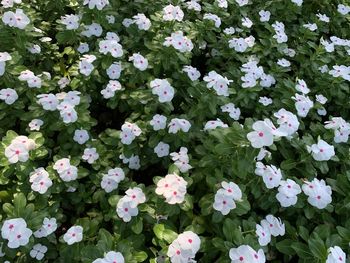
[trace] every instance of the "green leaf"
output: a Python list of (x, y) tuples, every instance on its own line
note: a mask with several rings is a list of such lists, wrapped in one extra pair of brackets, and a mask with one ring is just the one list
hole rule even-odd
[(315, 257), (323, 261), (325, 261), (327, 257), (327, 249), (324, 243), (317, 235), (313, 235), (314, 237), (310, 239), (309, 239), (308, 243), (310, 250)]
[(136, 217), (134, 221), (133, 219), (133, 223), (131, 227), (132, 231), (136, 234), (141, 234), (143, 229), (143, 219), (139, 217), (137, 217), (137, 219)]
[(289, 239), (286, 239), (284, 240), (277, 243), (276, 242), (276, 246), (277, 250), (284, 254), (289, 255), (294, 255), (295, 253), (294, 249), (291, 246), (291, 245), (293, 242), (293, 241)]

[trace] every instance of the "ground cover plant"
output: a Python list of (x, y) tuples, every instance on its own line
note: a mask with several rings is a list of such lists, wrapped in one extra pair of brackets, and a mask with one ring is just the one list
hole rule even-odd
[(92, 262), (97, 263), (128, 262), (208, 262), (229, 263), (296, 262), (321, 263), (347, 262), (350, 242), (350, 160), (349, 156), (350, 114), (349, 91), (350, 71), (350, 2), (343, 0), (181, 0), (54, 0), (2, 0), (0, 8), (0, 194), (0, 262)]

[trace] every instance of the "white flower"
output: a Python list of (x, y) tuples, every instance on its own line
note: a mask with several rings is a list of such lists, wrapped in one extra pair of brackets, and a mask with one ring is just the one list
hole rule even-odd
[(190, 66), (184, 66), (182, 71), (187, 73), (187, 76), (193, 81), (198, 80), (201, 75), (199, 71), (198, 72), (197, 68)]
[(145, 194), (143, 193), (142, 189), (138, 187), (133, 187), (135, 188), (129, 188), (125, 193), (128, 198), (129, 196), (129, 205), (133, 208), (137, 207), (140, 204), (145, 202), (146, 200)]
[(282, 222), (280, 218), (277, 218), (272, 215), (267, 215), (265, 219), (261, 221), (261, 226), (266, 229), (270, 232), (272, 236), (283, 236), (285, 233), (285, 226)]
[(316, 96), (316, 101), (317, 101), (323, 105), (327, 102), (328, 99), (324, 96), (321, 94), (317, 95)]
[(342, 4), (338, 4), (337, 9), (338, 12), (343, 15), (347, 15), (350, 11), (350, 6), (346, 6)]
[(1, 237), (4, 239), (8, 240), (8, 242), (7, 246), (12, 249), (27, 245), (32, 234), (32, 231), (28, 228), (27, 227), (26, 221), (22, 218), (13, 218), (15, 219), (11, 219), (5, 220), (1, 229)]
[(78, 175), (78, 171), (77, 167), (70, 165), (69, 166), (66, 170), (65, 170), (58, 174), (63, 181), (67, 182), (72, 181), (77, 179)]
[(127, 166), (131, 169), (137, 170), (141, 167), (140, 164), (140, 159), (138, 155), (136, 155), (132, 154), (130, 158), (126, 158), (122, 153), (119, 157), (121, 159), (122, 159), (124, 164), (130, 164)]
[(319, 13), (315, 15), (319, 18), (320, 21), (327, 23), (331, 22), (330, 21), (329, 17), (325, 14), (321, 14)]
[(30, 252), (30, 255), (31, 257), (36, 259), (39, 260), (43, 259), (46, 252), (47, 252), (48, 248), (45, 246), (40, 244), (36, 244), (36, 246), (35, 244)]
[(253, 22), (247, 17), (243, 17), (241, 21), (242, 21), (242, 26), (249, 28), (251, 28), (253, 24)]
[(70, 15), (61, 16), (61, 22), (64, 26), (65, 25), (67, 30), (74, 30), (79, 28), (79, 23), (80, 17), (77, 15), (70, 14)]
[(205, 19), (210, 20), (214, 22), (215, 27), (219, 28), (221, 24), (221, 20), (220, 17), (217, 16), (217, 15), (210, 13), (206, 13), (205, 15), (204, 13), (203, 19)]
[(122, 125), (121, 130), (122, 130), (120, 134), (121, 141), (123, 144), (130, 145), (135, 138), (141, 134), (141, 129), (135, 124), (127, 122), (126, 122)]
[(267, 106), (273, 103), (273, 100), (270, 98), (263, 96), (265, 97), (260, 97), (259, 99), (259, 103), (260, 103), (265, 106)]
[(278, 129), (279, 132), (284, 133), (288, 136), (290, 136), (294, 134), (298, 129), (300, 124), (296, 115), (295, 115), (291, 112), (288, 111), (283, 108), (278, 111), (279, 112), (274, 113), (274, 115), (277, 119), (277, 123), (280, 125)]
[(97, 8), (98, 10), (102, 10), (105, 6), (109, 4), (109, 1), (107, 0), (84, 0), (83, 5), (88, 5), (89, 9)]
[(168, 132), (170, 133), (174, 133), (174, 134), (181, 130), (186, 133), (188, 132), (191, 126), (190, 122), (189, 121), (185, 119), (173, 118), (168, 125), (169, 129)]
[(120, 41), (117, 39), (106, 39), (108, 40), (103, 40), (99, 42), (99, 52), (103, 54), (105, 54), (110, 53), (114, 58), (118, 58), (122, 56), (124, 53), (121, 45), (118, 42)]
[(118, 202), (116, 209), (118, 215), (124, 222), (128, 222), (131, 221), (131, 217), (139, 215), (138, 214), (138, 208), (130, 205), (133, 203), (129, 196), (123, 196)]
[(2, 0), (1, 3), (3, 7), (4, 8), (8, 8), (13, 7), (15, 3), (19, 4), (22, 3), (22, 0)]
[(266, 261), (264, 253), (262, 249), (259, 249), (257, 252), (252, 248), (248, 245), (242, 245), (237, 248), (231, 248), (229, 252), (229, 256), (231, 260), (231, 263), (265, 263)]
[(216, 0), (217, 3), (219, 7), (223, 8), (227, 8), (228, 6), (228, 4), (226, 0)]
[(317, 25), (314, 23), (307, 23), (309, 24), (304, 24), (303, 27), (304, 27), (310, 30), (310, 31), (314, 31), (318, 29)]
[(148, 65), (148, 60), (144, 57), (138, 53), (134, 53), (130, 58), (129, 56), (129, 61), (133, 61), (133, 65), (141, 71), (143, 71), (147, 69)]
[(89, 45), (86, 43), (80, 43), (79, 47), (77, 48), (78, 52), (82, 54), (85, 53), (89, 52)]
[(222, 31), (226, 34), (229, 35), (231, 35), (235, 33), (235, 28), (233, 27), (228, 27), (230, 28), (226, 28)]
[(108, 193), (109, 193), (114, 190), (118, 188), (119, 182), (113, 179), (115, 179), (116, 178), (112, 178), (114, 177), (104, 174), (101, 183), (102, 190), (103, 189)]
[(258, 224), (256, 224), (256, 230), (255, 232), (258, 237), (258, 241), (260, 245), (261, 246), (265, 246), (271, 242), (271, 234), (269, 230), (270, 229), (266, 229), (262, 226)]
[(291, 63), (287, 60), (283, 58), (282, 59), (278, 59), (277, 64), (281, 66), (282, 67), (290, 67), (291, 65)]
[(327, 161), (329, 160), (335, 155), (334, 146), (330, 145), (326, 142), (324, 140), (320, 139), (317, 144), (310, 145), (312, 146), (307, 149), (312, 152), (312, 157), (317, 161)]
[(337, 246), (333, 246), (335, 247), (330, 247), (328, 250), (328, 256), (326, 262), (327, 263), (344, 263), (346, 260), (346, 255), (343, 250), (339, 247)]
[(214, 209), (221, 212), (223, 216), (224, 215), (227, 215), (232, 209), (236, 208), (236, 205), (233, 198), (231, 196), (227, 195), (225, 190), (221, 189), (220, 189), (216, 192), (215, 196), (215, 200), (213, 206)]
[(122, 71), (122, 67), (120, 62), (114, 62), (114, 63), (110, 65), (108, 69), (107, 68), (106, 72), (109, 78), (113, 80), (115, 79), (119, 79), (120, 76)]
[(98, 158), (99, 160), (99, 155), (96, 150), (96, 148), (85, 148), (84, 151), (84, 155), (83, 153), (82, 159), (86, 161), (90, 164), (94, 163)]
[(89, 135), (87, 130), (81, 129), (77, 129), (76, 131), (75, 129), (73, 140), (78, 143), (82, 145), (83, 144), (89, 140)]
[(306, 82), (305, 81), (301, 79), (297, 79), (297, 83), (295, 87), (297, 91), (298, 91), (304, 94), (308, 94), (310, 91), (310, 90), (307, 86)]
[(150, 122), (151, 127), (152, 126), (155, 131), (163, 129), (167, 128), (166, 127), (166, 123), (167, 119), (166, 117), (162, 115), (156, 114), (156, 116), (155, 114)]
[(158, 97), (159, 102), (163, 103), (165, 102), (169, 102), (173, 99), (175, 91), (174, 90), (174, 89), (166, 79), (156, 79), (150, 82), (150, 86), (152, 89), (152, 94), (157, 95)]
[(32, 190), (40, 193), (40, 194), (44, 194), (52, 185), (52, 181), (49, 177), (49, 175), (47, 171), (43, 168), (41, 167), (36, 169), (30, 174), (30, 178), (29, 180), (32, 184), (31, 183), (31, 188)]
[(109, 251), (105, 256), (103, 260), (103, 263), (123, 263), (125, 262), (124, 259), (123, 255), (119, 252)]
[(309, 97), (304, 95), (296, 94), (291, 98), (296, 101), (295, 103), (295, 107), (297, 110), (297, 112), (298, 116), (302, 117), (306, 117), (309, 111), (314, 105), (313, 101), (311, 101)]
[(169, 144), (167, 144), (161, 141), (157, 145), (154, 149), (154, 153), (156, 153), (159, 158), (164, 157), (169, 155), (169, 150), (170, 148)]
[(316, 178), (314, 178), (313, 181), (309, 182), (306, 181), (302, 186), (302, 189), (304, 193), (308, 196), (308, 202), (313, 206), (319, 209), (323, 209), (329, 204), (332, 202), (332, 191), (330, 186), (327, 186), (324, 180), (319, 180)]
[(271, 146), (273, 143), (273, 135), (271, 127), (268, 125), (266, 121), (256, 121), (253, 125), (252, 127), (254, 131), (251, 132), (247, 134), (247, 137), (249, 141), (250, 141), (253, 148), (261, 148), (264, 146)]
[(63, 238), (65, 242), (69, 245), (71, 245), (78, 242), (82, 241), (83, 237), (83, 227), (78, 225), (79, 226), (73, 226), (70, 228), (68, 230), (64, 235)]
[(11, 143), (10, 145), (5, 148), (5, 155), (10, 163), (17, 163), (18, 161), (22, 162), (26, 162), (29, 158), (29, 152), (25, 145), (26, 144), (18, 143)]
[(200, 1), (198, 0), (191, 0), (187, 2), (186, 1), (187, 8), (190, 10), (192, 10), (200, 12), (201, 10), (201, 6), (198, 2)]
[(106, 20), (107, 20), (109, 24), (114, 24), (115, 22), (115, 17), (112, 15), (106, 15)]
[(11, 105), (18, 99), (18, 95), (16, 91), (13, 89), (10, 88), (0, 89), (0, 99), (4, 101), (6, 104)]
[(64, 158), (57, 160), (53, 166), (53, 170), (54, 169), (59, 173), (61, 173), (68, 169), (69, 169), (70, 165), (70, 160), (67, 158)]
[(271, 19), (270, 18), (271, 13), (268, 11), (262, 10), (260, 12), (259, 10), (260, 20), (262, 22), (267, 22)]
[(28, 125), (31, 131), (39, 131), (40, 129), (40, 127), (45, 123), (42, 120), (38, 119), (33, 119)]
[(249, 0), (235, 0), (235, 1), (239, 6), (243, 6), (248, 4)]
[(236, 201), (240, 201), (242, 198), (242, 193), (238, 185), (232, 182), (228, 182), (223, 181), (221, 184), (222, 188), (224, 191), (226, 195), (231, 197)]
[(11, 27), (15, 27), (20, 29), (24, 29), (30, 22), (30, 20), (26, 14), (24, 13), (22, 9), (16, 9), (15, 13), (11, 11), (8, 11), (3, 14), (2, 19), (3, 23)]
[(291, 0), (292, 2), (299, 6), (301, 6), (303, 2), (303, 0)]
[(166, 21), (172, 21), (174, 20), (178, 21), (182, 21), (184, 16), (184, 14), (180, 7), (178, 6), (174, 6), (170, 4), (163, 8), (163, 20)]
[(150, 19), (149, 19), (143, 14), (138, 14), (134, 16), (133, 17), (133, 23), (135, 23), (138, 27), (139, 30), (143, 30), (147, 31), (151, 27), (151, 23)]
[(187, 183), (184, 179), (176, 174), (168, 174), (157, 182), (157, 186), (155, 191), (157, 195), (161, 195), (165, 197), (167, 203), (172, 204), (182, 203), (184, 200), (187, 189), (186, 190)]

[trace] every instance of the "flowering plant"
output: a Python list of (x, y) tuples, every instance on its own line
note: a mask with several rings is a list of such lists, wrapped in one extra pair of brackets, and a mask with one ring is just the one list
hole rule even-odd
[(350, 243), (349, 216), (350, 186), (349, 123), (350, 39), (349, 19), (350, 3), (346, 0), (327, 1), (290, 0), (268, 1), (246, 0), (176, 0), (170, 1), (128, 0), (0, 0), (0, 202), (0, 254), (1, 262), (81, 262), (85, 263), (138, 262), (218, 262), (222, 263), (305, 262), (346, 262)]

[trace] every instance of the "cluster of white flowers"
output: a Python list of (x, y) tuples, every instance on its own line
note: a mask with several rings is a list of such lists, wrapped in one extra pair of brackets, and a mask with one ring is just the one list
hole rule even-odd
[(166, 102), (171, 102), (172, 98), (173, 99), (175, 92), (174, 88), (171, 85), (168, 81), (167, 79), (155, 79), (150, 82), (150, 86), (152, 89), (152, 94), (157, 95), (158, 97), (159, 102), (163, 103)]
[(188, 132), (191, 127), (191, 123), (187, 120), (185, 119), (173, 118), (168, 125), (169, 128), (168, 131), (170, 133), (176, 134), (180, 130), (186, 133)]
[(48, 188), (50, 188), (52, 185), (53, 184), (51, 179), (49, 177), (49, 173), (42, 167), (36, 169), (30, 174), (30, 178), (29, 180), (31, 184), (31, 188), (32, 190), (41, 194), (43, 194), (47, 192)]
[(105, 254), (104, 258), (99, 258), (93, 261), (92, 263), (124, 263), (125, 261), (124, 257), (123, 256), (120, 252), (110, 251)]
[(42, 81), (39, 76), (36, 76), (33, 72), (29, 70), (25, 70), (24, 72), (23, 70), (18, 78), (18, 79), (22, 81), (26, 81), (28, 86), (28, 87), (33, 88), (40, 88), (42, 84)]
[(314, 102), (307, 96), (306, 97), (303, 93), (302, 95), (296, 93), (295, 96), (292, 97), (293, 100), (295, 100), (295, 107), (297, 111), (298, 116), (302, 117), (306, 117), (309, 112), (310, 109), (314, 106)]
[(282, 179), (282, 174), (280, 169), (273, 165), (265, 165), (261, 162), (257, 162), (256, 165), (255, 174), (262, 177), (265, 185), (268, 189), (272, 189), (277, 187), (279, 186)]
[(137, 206), (140, 204), (144, 203), (146, 200), (145, 194), (143, 193), (142, 189), (138, 187), (133, 187), (135, 188), (129, 188), (125, 193), (126, 195), (124, 196), (118, 201), (116, 209), (118, 216), (125, 222), (129, 222), (131, 219), (131, 217), (137, 216), (139, 211), (138, 210)]
[(7, 246), (10, 248), (18, 248), (18, 247), (27, 245), (29, 243), (29, 239), (32, 235), (32, 231), (28, 228), (27, 229), (27, 224), (25, 220), (22, 218), (13, 218), (15, 219), (11, 219), (5, 220), (1, 229), (1, 237), (4, 239), (8, 240), (8, 242)]
[(73, 245), (71, 244), (77, 243), (81, 241), (82, 241), (83, 237), (83, 227), (79, 225), (75, 226), (73, 226), (69, 228), (67, 232), (64, 234), (63, 239), (68, 245)]
[(220, 212), (224, 215), (227, 215), (232, 209), (236, 208), (236, 204), (235, 201), (241, 201), (242, 197), (242, 193), (238, 185), (232, 182), (226, 183), (228, 182), (222, 182), (221, 184), (222, 188), (221, 188), (216, 192), (215, 196), (215, 200), (213, 206), (214, 209)]
[(109, 193), (114, 190), (117, 189), (120, 182), (125, 179), (125, 174), (122, 168), (116, 167), (118, 168), (109, 169), (107, 173), (108, 174), (103, 174), (102, 180), (101, 183), (101, 187), (108, 193)]
[(166, 21), (175, 21), (173, 20), (179, 21), (179, 22), (183, 20), (184, 14), (184, 13), (179, 6), (174, 6), (170, 4), (170, 5), (165, 6), (163, 9), (163, 20)]
[(231, 263), (239, 263), (243, 262), (252, 263), (265, 263), (266, 261), (265, 255), (262, 249), (260, 249), (256, 251), (251, 247), (248, 245), (242, 245), (236, 248), (231, 248), (229, 252), (229, 256), (231, 260)]
[(258, 241), (261, 246), (265, 246), (271, 242), (271, 236), (277, 237), (278, 236), (283, 236), (285, 233), (285, 226), (280, 219), (275, 217), (272, 215), (267, 215), (265, 219), (264, 219), (260, 222), (261, 223), (256, 225), (256, 234), (258, 237)]
[(219, 127), (224, 128), (228, 128), (228, 125), (224, 123), (218, 118), (217, 120), (211, 120), (206, 123), (204, 128), (205, 132), (206, 130), (210, 130), (215, 129)]
[(101, 40), (99, 43), (99, 51), (100, 53), (105, 55), (109, 53), (110, 53), (112, 57), (117, 58), (121, 57), (124, 53), (122, 47), (123, 46), (119, 43), (120, 39), (119, 37), (116, 33), (110, 32), (108, 32), (104, 40)]
[(14, 6), (14, 4), (18, 4), (22, 3), (22, 0), (2, 0), (1, 3), (2, 7), (5, 8), (10, 8)]
[(253, 47), (255, 43), (255, 38), (252, 36), (251, 36), (244, 38), (240, 37), (240, 38), (233, 37), (233, 38), (229, 40), (229, 47), (234, 49), (237, 52), (242, 53), (246, 51), (249, 47)]
[(57, 222), (56, 218), (49, 218), (45, 217), (43, 221), (42, 226), (36, 231), (32, 234), (37, 238), (41, 238), (49, 236), (51, 234), (57, 230)]
[(126, 122), (122, 125), (121, 129), (120, 138), (122, 143), (128, 145), (130, 145), (136, 137), (140, 136), (142, 131), (141, 130), (138, 126), (138, 125), (133, 123), (127, 122)]
[(30, 19), (28, 17), (24, 12), (22, 9), (16, 9), (15, 12), (9, 11), (4, 12), (2, 18), (2, 20), (4, 24), (10, 26), (8, 27), (13, 27), (21, 29), (23, 29), (30, 23)]
[(191, 231), (186, 231), (180, 234), (179, 234), (177, 238), (170, 244), (167, 252), (167, 256), (170, 258), (170, 262), (174, 263), (178, 263), (195, 262), (194, 259), (196, 254), (199, 250), (200, 249), (201, 241), (198, 235), (195, 233)]
[(118, 157), (123, 161), (124, 164), (128, 164), (128, 166), (130, 169), (137, 170), (141, 167), (140, 164), (140, 159), (138, 155), (131, 154), (130, 158), (125, 157), (124, 154), (122, 154)]
[(329, 71), (329, 74), (336, 78), (339, 77), (340, 77), (348, 81), (350, 81), (350, 66), (340, 65), (341, 66), (335, 65), (334, 65), (332, 70)]
[(245, 88), (249, 88), (257, 86), (257, 82), (260, 78), (260, 85), (267, 88), (270, 87), (276, 83), (276, 82), (275, 78), (271, 75), (267, 74), (265, 74), (263, 68), (260, 66), (258, 66), (258, 62), (253, 60), (242, 65), (241, 69), (242, 70), (240, 71), (245, 73), (245, 75), (241, 77), (242, 82), (242, 87)]
[(193, 48), (193, 44), (191, 40), (185, 36), (184, 35), (182, 31), (179, 31), (172, 33), (170, 37), (166, 37), (164, 42), (163, 45), (169, 47), (169, 46), (173, 46), (176, 50), (178, 50), (183, 53), (184, 52), (190, 52)]
[(240, 108), (236, 107), (235, 104), (231, 103), (227, 103), (229, 104), (226, 104), (222, 106), (221, 107), (222, 112), (228, 112), (230, 117), (234, 120), (238, 120), (241, 114)]
[(350, 133), (350, 123), (346, 122), (342, 117), (333, 117), (332, 116), (331, 121), (326, 121), (325, 124), (325, 128), (334, 130), (334, 142), (337, 143), (345, 143), (348, 141)]
[(53, 169), (55, 169), (59, 175), (62, 180), (66, 182), (69, 182), (77, 179), (78, 175), (78, 169), (77, 167), (70, 164), (70, 159), (66, 158), (62, 158), (62, 159), (57, 160), (53, 166)]
[(174, 152), (170, 153), (170, 155), (176, 166), (180, 171), (181, 173), (185, 173), (189, 171), (192, 167), (189, 163), (188, 149), (185, 147), (181, 147), (179, 152)]
[(301, 189), (299, 185), (294, 181), (290, 179), (286, 179), (288, 180), (282, 180), (280, 181), (280, 185), (278, 189), (278, 193), (276, 195), (276, 199), (281, 203), (279, 204), (283, 207), (289, 207), (295, 205), (297, 202), (297, 195), (301, 193)]
[(100, 37), (102, 34), (103, 30), (101, 25), (97, 23), (93, 23), (89, 25), (84, 25), (85, 30), (80, 34), (84, 36), (85, 36), (89, 38), (93, 36)]
[(140, 13), (132, 17), (134, 18), (129, 20), (125, 19), (124, 18), (124, 22), (123, 20), (125, 26), (127, 27), (131, 24), (136, 24), (139, 30), (144, 30), (146, 31), (150, 29), (151, 25), (151, 20), (147, 18), (144, 14)]
[(277, 123), (279, 124), (278, 131), (286, 136), (291, 136), (298, 131), (300, 123), (298, 120), (297, 116), (291, 112), (288, 111), (283, 108), (278, 111), (279, 112), (274, 113), (274, 115), (277, 119)]
[(29, 158), (29, 151), (35, 149), (36, 147), (35, 141), (25, 136), (18, 136), (12, 140), (10, 144), (5, 149), (5, 155), (10, 163), (17, 163), (18, 161), (22, 162), (26, 162)]
[(123, 89), (119, 81), (115, 80), (110, 80), (105, 89), (101, 90), (101, 93), (105, 99), (108, 99), (114, 97), (116, 91), (121, 91)]
[(229, 95), (228, 87), (232, 81), (233, 80), (230, 80), (226, 77), (224, 77), (216, 72), (217, 71), (210, 71), (207, 76), (206, 75), (203, 79), (206, 83), (207, 81), (207, 87), (208, 89), (213, 88), (216, 92), (218, 96), (223, 96), (228, 97)]
[(276, 34), (274, 35), (273, 36), (274, 40), (275, 38), (279, 44), (284, 43), (288, 41), (288, 37), (285, 32), (285, 27), (283, 23), (281, 22), (276, 21), (276, 22), (272, 24), (272, 26), (274, 29)]
[(157, 182), (157, 187), (155, 191), (157, 195), (161, 195), (165, 198), (165, 202), (169, 204), (179, 204), (183, 202), (184, 201), (187, 190), (187, 182), (180, 176), (174, 173), (173, 174), (169, 174), (164, 177)]
[(324, 180), (319, 180), (315, 177), (311, 182), (305, 181), (303, 185), (302, 184), (302, 189), (305, 195), (309, 196), (308, 197), (307, 201), (313, 206), (319, 209), (324, 209), (327, 205), (331, 203), (332, 199), (331, 194), (332, 196), (332, 190), (330, 186), (327, 186)]

